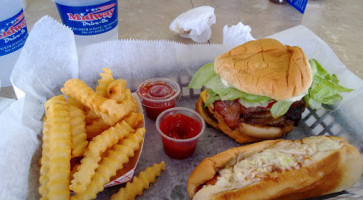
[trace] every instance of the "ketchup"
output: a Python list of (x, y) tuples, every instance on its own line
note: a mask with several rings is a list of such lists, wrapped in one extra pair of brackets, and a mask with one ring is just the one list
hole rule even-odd
[(170, 97), (175, 94), (175, 92), (172, 88), (172, 87), (165, 83), (160, 81), (156, 82), (146, 83), (139, 88), (139, 91), (141, 95), (147, 98), (154, 99), (165, 99)]
[(180, 88), (178, 84), (168, 79), (151, 79), (142, 83), (139, 87), (137, 92), (146, 111), (147, 115), (150, 119), (155, 120), (160, 113), (166, 109), (175, 107), (175, 104), (178, 99), (180, 92)]
[(193, 137), (200, 133), (201, 129), (201, 124), (196, 120), (190, 117), (183, 114), (177, 113), (178, 114), (173, 114), (166, 117), (161, 121), (160, 128), (163, 133), (168, 136), (172, 138), (179, 139), (188, 139)]
[(169, 115), (162, 119), (160, 123), (160, 129), (164, 134), (170, 138), (163, 136), (162, 139), (164, 147), (164, 151), (170, 156), (174, 158), (181, 159), (187, 158), (194, 152), (198, 139), (192, 139), (200, 133), (202, 128), (202, 124), (193, 118), (180, 113), (176, 113), (178, 114), (173, 114)]

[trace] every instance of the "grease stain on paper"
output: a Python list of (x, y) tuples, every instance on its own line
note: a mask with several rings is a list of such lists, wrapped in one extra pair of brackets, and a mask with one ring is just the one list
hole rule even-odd
[(172, 190), (171, 195), (170, 193), (170, 198), (174, 200), (182, 200), (187, 199), (185, 195), (186, 194), (184, 194), (187, 189), (184, 185), (176, 185)]

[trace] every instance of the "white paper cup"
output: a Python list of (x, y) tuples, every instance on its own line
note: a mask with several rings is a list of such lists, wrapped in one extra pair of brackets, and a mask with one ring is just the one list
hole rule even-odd
[(58, 9), (58, 11), (63, 23), (64, 24), (72, 29), (75, 35), (76, 42), (78, 46), (83, 46), (98, 42), (110, 40), (118, 40), (118, 17), (117, 0), (51, 0), (54, 1)]

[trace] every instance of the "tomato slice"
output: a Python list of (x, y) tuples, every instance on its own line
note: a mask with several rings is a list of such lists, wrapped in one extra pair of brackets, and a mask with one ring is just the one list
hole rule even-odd
[(273, 101), (271, 102), (270, 102), (266, 108), (271, 108), (273, 105), (274, 104), (278, 101)]
[(254, 112), (263, 111), (263, 110), (267, 111), (278, 101), (273, 100), (275, 101), (271, 101), (266, 107), (259, 106), (253, 107), (246, 107), (241, 104), (240, 103), (241, 107), (241, 112), (242, 114), (246, 114), (250, 112)]

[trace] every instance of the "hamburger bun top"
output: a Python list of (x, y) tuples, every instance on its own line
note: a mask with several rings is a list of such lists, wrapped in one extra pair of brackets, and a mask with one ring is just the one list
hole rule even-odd
[(278, 41), (273, 39), (260, 39), (247, 42), (217, 57), (214, 62), (214, 69), (219, 76), (230, 85), (244, 92), (255, 95), (265, 96), (277, 100), (284, 100), (305, 94), (311, 85), (312, 81), (312, 73), (310, 65), (304, 53), (300, 47), (284, 45)]

